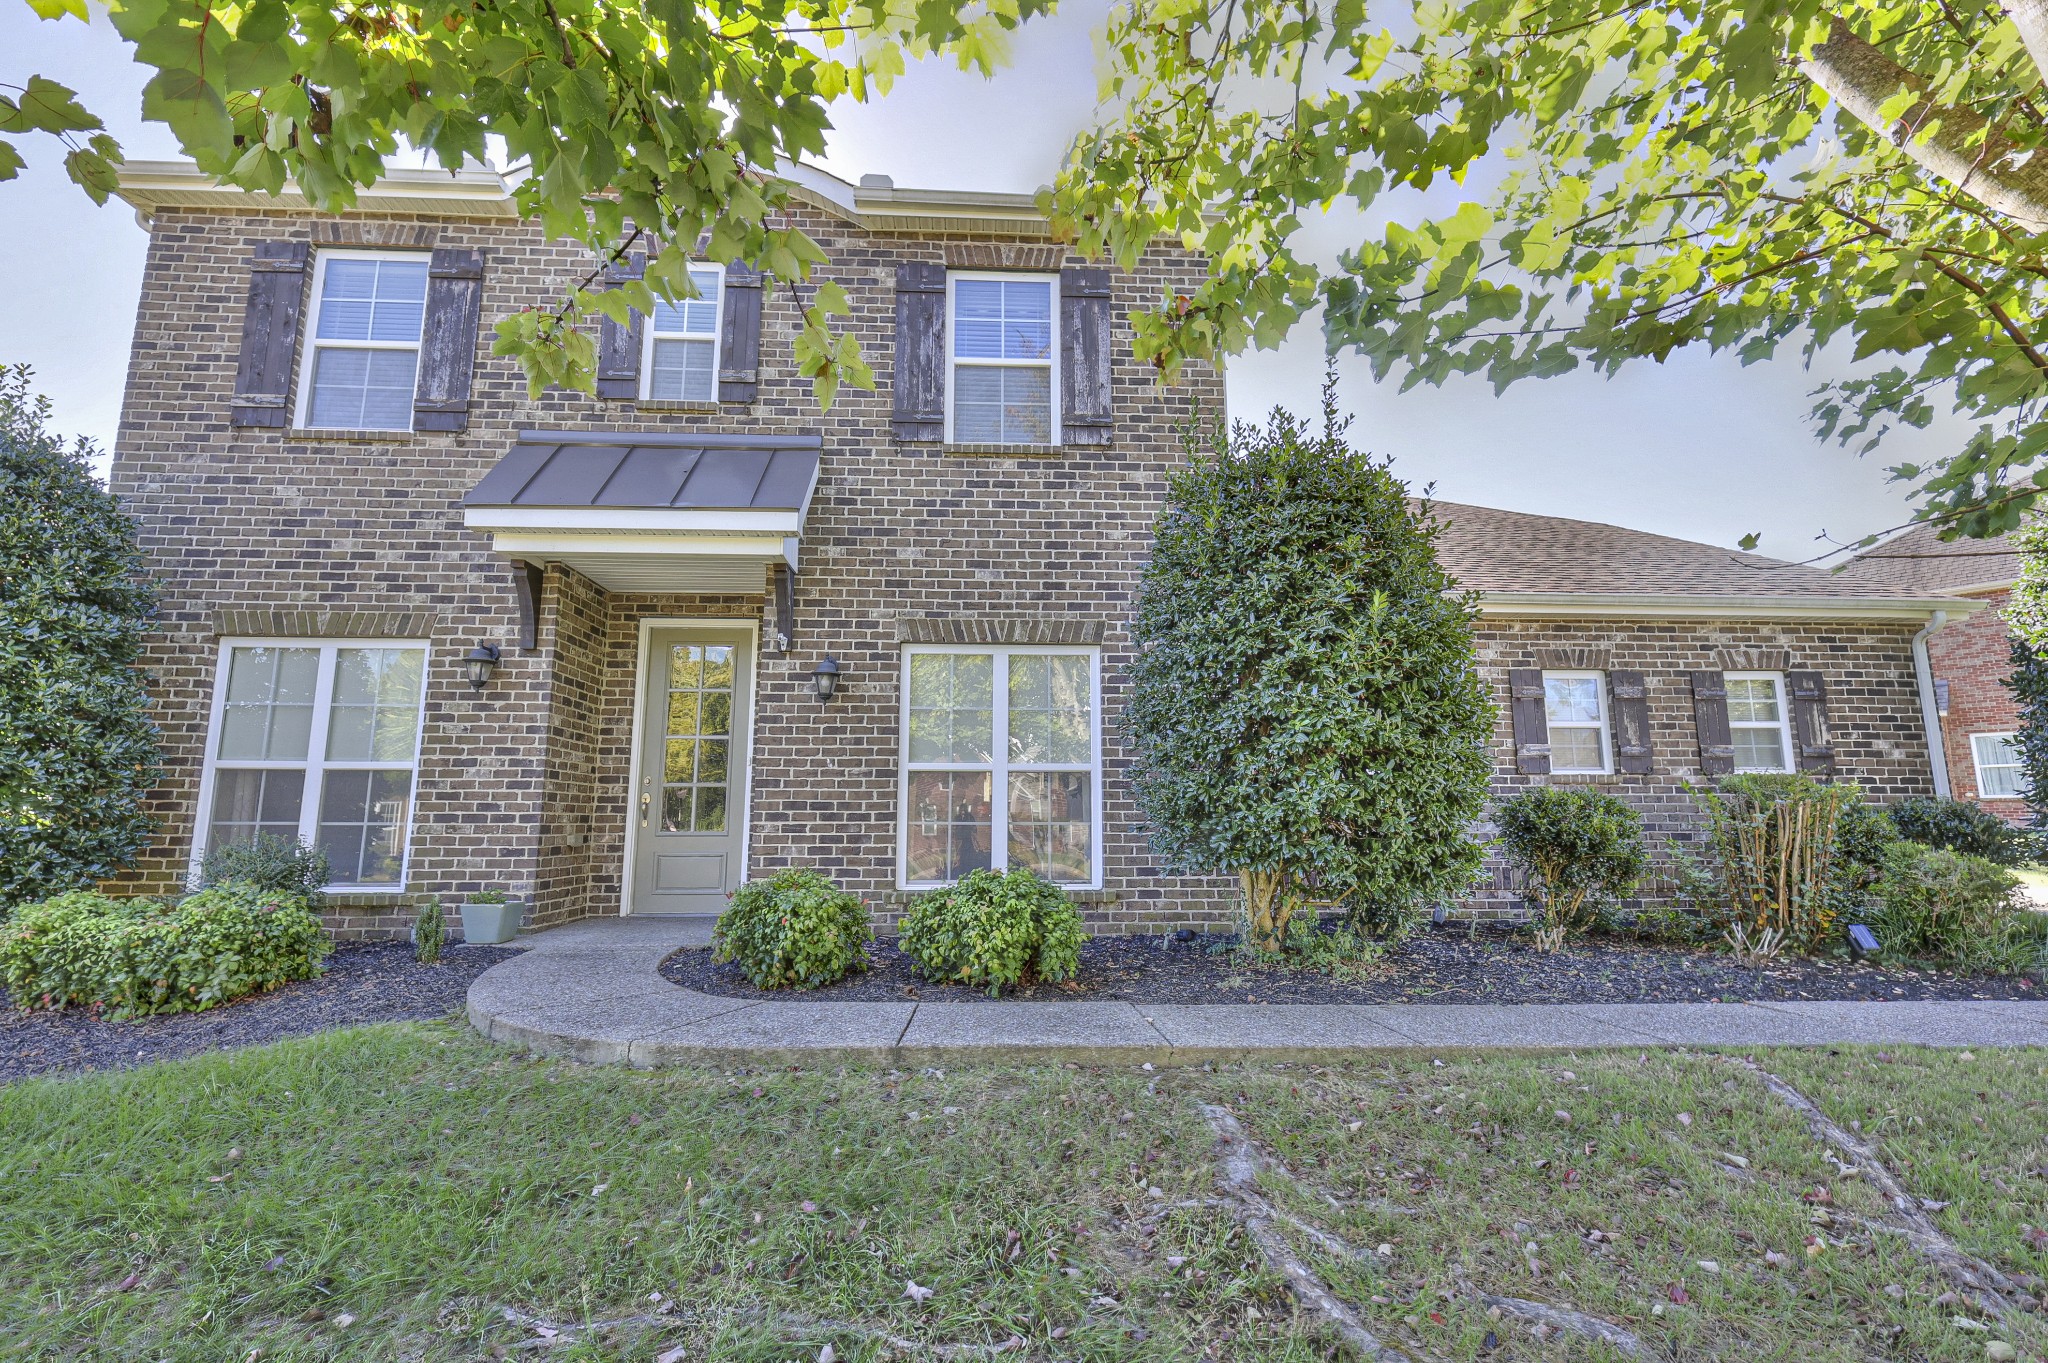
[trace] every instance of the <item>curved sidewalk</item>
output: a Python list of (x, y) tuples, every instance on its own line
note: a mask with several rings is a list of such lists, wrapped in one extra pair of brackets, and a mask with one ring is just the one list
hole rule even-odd
[(1373, 1051), (1472, 1048), (1543, 1049), (1693, 1045), (1927, 1044), (1949, 1046), (2048, 1046), (2048, 1002), (1491, 1005), (1142, 1005), (1119, 1002), (1042, 1003), (757, 1001), (688, 991), (659, 976), (657, 966), (674, 949), (707, 940), (704, 920), (598, 919), (555, 928), (523, 940), (527, 950), (477, 977), (467, 993), (471, 1023), (493, 1040), (590, 1062), (650, 1067), (685, 1064), (858, 1061), (905, 1065), (995, 1060), (1181, 1064), (1244, 1058), (1333, 1060)]

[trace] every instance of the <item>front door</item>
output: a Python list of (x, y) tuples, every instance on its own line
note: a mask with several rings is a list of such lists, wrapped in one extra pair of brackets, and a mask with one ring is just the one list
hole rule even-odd
[(643, 679), (643, 740), (632, 820), (634, 869), (632, 911), (637, 914), (716, 914), (725, 907), (725, 896), (745, 879), (743, 844), (750, 723), (750, 636), (745, 630), (713, 627), (676, 627), (651, 630)]

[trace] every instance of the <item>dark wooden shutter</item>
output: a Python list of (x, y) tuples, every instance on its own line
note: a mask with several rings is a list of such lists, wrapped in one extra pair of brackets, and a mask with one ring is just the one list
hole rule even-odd
[(934, 442), (944, 440), (945, 426), (946, 269), (943, 265), (918, 262), (902, 262), (897, 265), (892, 431), (896, 440)]
[(481, 250), (442, 248), (432, 251), (414, 408), (414, 430), (460, 432), (467, 429), (479, 323), (484, 254)]
[(757, 392), (763, 293), (763, 278), (761, 273), (737, 262), (725, 268), (718, 396), (722, 403), (749, 403), (755, 400)]
[(1786, 673), (1786, 682), (1791, 695), (1791, 713), (1793, 740), (1796, 748), (1796, 769), (1802, 773), (1825, 775), (1834, 772), (1834, 757), (1828, 720), (1825, 683), (1820, 673), (1812, 671), (1791, 671)]
[(1646, 681), (1643, 672), (1612, 669), (1607, 675), (1612, 704), (1612, 736), (1615, 747), (1615, 766), (1620, 773), (1643, 774), (1652, 771), (1652, 754)]
[(1112, 375), (1113, 362), (1111, 276), (1107, 269), (1071, 268), (1061, 271), (1061, 326), (1062, 444), (1101, 447), (1113, 442)]
[(1715, 671), (1693, 671), (1690, 678), (1694, 698), (1696, 727), (1700, 756), (1700, 769), (1703, 775), (1727, 775), (1734, 771), (1734, 756), (1727, 709), (1727, 695), (1724, 673)]
[(1545, 691), (1541, 669), (1511, 669), (1509, 673), (1510, 705), (1518, 771), (1524, 774), (1545, 775), (1552, 769), (1548, 739)]
[[(596, 376), (597, 397), (607, 399), (634, 399), (639, 397), (644, 317), (635, 309), (624, 326), (607, 317), (601, 317)], [(637, 252), (622, 260), (613, 262), (606, 270), (606, 281), (613, 285), (645, 277), (646, 254)]]
[(309, 250), (303, 242), (259, 242), (250, 264), (251, 272), (230, 422), (235, 426), (281, 428), (290, 426), (290, 396)]

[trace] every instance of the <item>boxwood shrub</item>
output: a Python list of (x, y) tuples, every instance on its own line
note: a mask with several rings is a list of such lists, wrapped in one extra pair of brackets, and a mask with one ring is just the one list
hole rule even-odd
[(1889, 821), (1898, 838), (1983, 859), (2002, 866), (2016, 866), (2032, 861), (2042, 855), (2038, 833), (2015, 827), (1974, 803), (1941, 797), (1908, 797), (1893, 804), (1889, 810)]
[(1000, 874), (988, 869), (971, 872), (955, 885), (919, 896), (901, 924), (900, 946), (928, 979), (986, 987), (996, 997), (1004, 986), (1071, 979), (1078, 971), (1080, 946), (1085, 937), (1077, 910), (1063, 891), (1024, 868)]
[(333, 945), (306, 900), (237, 883), (204, 890), (175, 903), (78, 891), (21, 907), (0, 930), (0, 980), (19, 1007), (90, 1006), (116, 1017), (203, 1010), (235, 998), (315, 976)]
[(1632, 892), (1649, 867), (1639, 814), (1613, 794), (1587, 788), (1536, 786), (1501, 801), (1496, 814), (1502, 849), (1518, 876), (1527, 903), (1533, 911), (1535, 937), (1541, 950), (1554, 951), (1592, 927), (1600, 910)]
[(868, 968), (868, 947), (873, 937), (865, 907), (857, 895), (840, 889), (817, 870), (791, 867), (764, 881), (750, 881), (737, 888), (713, 930), (714, 960), (737, 963), (744, 975), (759, 988), (817, 988)]

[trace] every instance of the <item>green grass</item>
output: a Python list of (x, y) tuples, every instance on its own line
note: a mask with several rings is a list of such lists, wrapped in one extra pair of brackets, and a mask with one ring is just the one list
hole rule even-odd
[[(1958, 1329), (1941, 1280), (1898, 1243), (1843, 1224), (1876, 1204), (1860, 1183), (1840, 1180), (1800, 1122), (1735, 1063), (1705, 1054), (1417, 1055), (1332, 1069), (1271, 1065), (1161, 1072), (1027, 1068), (639, 1073), (516, 1057), (451, 1024), (381, 1026), (111, 1075), (0, 1088), (0, 1357), (163, 1360), (476, 1359), (535, 1338), (499, 1316), (506, 1305), (560, 1322), (673, 1314), (514, 1357), (636, 1360), (685, 1344), (690, 1359), (811, 1360), (828, 1341), (842, 1360), (888, 1356), (875, 1333), (932, 1341), (1026, 1341), (1006, 1358), (1322, 1360), (1331, 1350), (1221, 1209), (1162, 1207), (1211, 1193), (1210, 1137), (1195, 1104), (1223, 1102), (1301, 1178), (1268, 1186), (1281, 1203), (1374, 1253), (1372, 1266), (1307, 1255), (1386, 1340), (1420, 1358), (1604, 1359), (1600, 1347), (1572, 1339), (1540, 1343), (1471, 1303), (1465, 1284), (1623, 1320), (1662, 1356), (1740, 1360), (1983, 1359), (1986, 1340), (2009, 1338), (2023, 1359), (2048, 1354), (2041, 1318), (1987, 1334)], [(2048, 1274), (2048, 1253), (2026, 1237), (2048, 1223), (2048, 1051), (1756, 1052), (1845, 1122), (1858, 1121), (1917, 1194), (1953, 1203), (1935, 1218), (1958, 1242), (2014, 1273)], [(1412, 1206), (1412, 1217), (1333, 1207), (1315, 1189)], [(1817, 1226), (1809, 1194), (1824, 1185), (1838, 1224)], [(922, 1305), (903, 1297), (910, 1280), (934, 1290)], [(1851, 1242), (1806, 1253), (1815, 1233)]]

